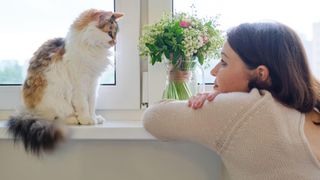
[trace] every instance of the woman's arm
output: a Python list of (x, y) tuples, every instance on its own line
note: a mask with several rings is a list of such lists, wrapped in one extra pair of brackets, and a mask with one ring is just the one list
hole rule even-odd
[(220, 94), (211, 102), (206, 101), (201, 109), (195, 110), (189, 107), (187, 101), (163, 101), (148, 108), (144, 114), (143, 120), (146, 130), (156, 137), (165, 140), (187, 140), (203, 144), (217, 150), (228, 132), (239, 118), (257, 101), (257, 96), (250, 95), (249, 93), (229, 93), (225, 94)]

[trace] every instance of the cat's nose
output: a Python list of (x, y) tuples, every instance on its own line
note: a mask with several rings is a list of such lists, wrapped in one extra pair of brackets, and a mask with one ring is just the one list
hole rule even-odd
[(112, 39), (114, 40), (109, 41), (110, 46), (111, 45), (115, 45), (116, 44), (116, 40)]

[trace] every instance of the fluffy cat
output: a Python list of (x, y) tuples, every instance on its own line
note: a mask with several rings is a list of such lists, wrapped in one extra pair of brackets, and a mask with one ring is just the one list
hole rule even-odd
[(60, 142), (65, 139), (66, 133), (62, 124), (73, 124), (90, 125), (100, 123), (105, 119), (95, 114), (95, 100), (99, 77), (110, 63), (108, 57), (110, 53), (109, 49), (115, 45), (118, 28), (117, 20), (124, 14), (104, 11), (100, 10), (91, 9), (84, 12), (73, 22), (65, 39), (59, 38), (49, 40), (42, 45), (34, 54), (29, 64), (27, 76), (23, 85), (22, 95), (24, 108), (15, 115), (11, 116), (8, 122), (8, 127), (9, 133), (13, 135), (14, 141), (22, 140), (26, 151), (36, 154), (52, 150)]

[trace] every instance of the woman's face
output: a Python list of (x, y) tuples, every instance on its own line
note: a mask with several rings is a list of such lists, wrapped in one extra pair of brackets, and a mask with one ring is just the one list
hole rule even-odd
[(251, 76), (249, 75), (253, 72), (249, 70), (241, 59), (231, 47), (228, 42), (225, 42), (221, 53), (221, 60), (211, 71), (211, 75), (215, 76), (216, 77), (215, 81), (214, 90), (218, 90), (218, 91), (226, 93), (227, 92), (247, 92), (249, 91), (248, 84)]

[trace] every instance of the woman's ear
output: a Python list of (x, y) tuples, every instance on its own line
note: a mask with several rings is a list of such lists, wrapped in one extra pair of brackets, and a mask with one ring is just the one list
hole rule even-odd
[(270, 80), (269, 73), (269, 69), (264, 65), (260, 65), (255, 69), (256, 73), (257, 79), (262, 82), (268, 82), (269, 78)]

